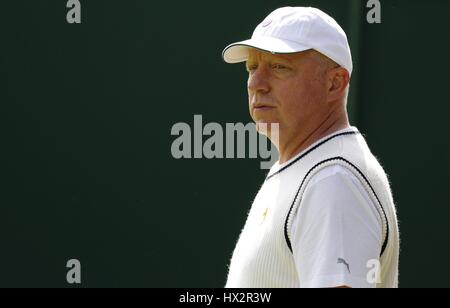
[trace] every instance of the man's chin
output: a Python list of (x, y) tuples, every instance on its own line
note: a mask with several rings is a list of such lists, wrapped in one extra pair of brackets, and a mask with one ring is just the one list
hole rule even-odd
[(255, 122), (257, 132), (262, 134), (266, 135), (267, 131), (270, 130), (271, 123), (263, 122)]
[(279, 130), (279, 123), (259, 121), (255, 123), (257, 132), (265, 136), (273, 141), (274, 140), (278, 140)]

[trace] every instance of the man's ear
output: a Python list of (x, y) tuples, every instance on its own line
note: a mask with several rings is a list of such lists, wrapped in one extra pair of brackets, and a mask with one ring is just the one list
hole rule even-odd
[(344, 97), (346, 89), (349, 83), (350, 77), (348, 71), (341, 67), (337, 67), (339, 68), (334, 68), (329, 71), (327, 75), (328, 75), (327, 90), (328, 102), (336, 101)]

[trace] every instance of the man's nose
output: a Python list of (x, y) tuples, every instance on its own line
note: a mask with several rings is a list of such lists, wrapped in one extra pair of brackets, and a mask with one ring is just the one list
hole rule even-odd
[(249, 92), (263, 92), (265, 93), (270, 91), (269, 76), (267, 70), (263, 67), (260, 66), (249, 74), (248, 83), (248, 88)]

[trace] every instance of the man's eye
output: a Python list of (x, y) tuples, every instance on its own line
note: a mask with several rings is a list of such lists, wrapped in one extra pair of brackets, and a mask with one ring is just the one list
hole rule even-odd
[(278, 70), (283, 70), (287, 69), (287, 67), (281, 64), (274, 64), (273, 63), (272, 68)]

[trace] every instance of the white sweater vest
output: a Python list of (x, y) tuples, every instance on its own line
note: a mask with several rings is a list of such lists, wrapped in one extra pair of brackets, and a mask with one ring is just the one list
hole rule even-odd
[(300, 287), (299, 279), (291, 248), (291, 229), (292, 217), (302, 201), (302, 196), (310, 178), (324, 167), (332, 165), (340, 165), (346, 168), (360, 180), (375, 205), (379, 214), (383, 232), (380, 246), (381, 282), (376, 287), (397, 287), (399, 244), (399, 240), (396, 213), (390, 188), (385, 172), (370, 151), (364, 139), (354, 127), (334, 133), (316, 142), (294, 158), (280, 169), (272, 168), (256, 197), (251, 208), (245, 225), (242, 231), (231, 260), (226, 287), (236, 287), (273, 288), (284, 287), (289, 288)]

